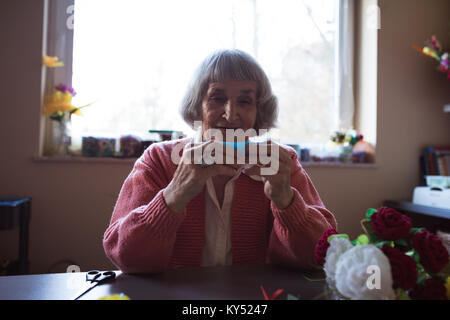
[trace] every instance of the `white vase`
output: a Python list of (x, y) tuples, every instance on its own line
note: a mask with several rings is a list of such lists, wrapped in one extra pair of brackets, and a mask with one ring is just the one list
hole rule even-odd
[(71, 126), (70, 115), (68, 115), (63, 117), (60, 121), (58, 120), (53, 120), (53, 127), (52, 156), (59, 157), (68, 157), (71, 155), (69, 149), (71, 145)]

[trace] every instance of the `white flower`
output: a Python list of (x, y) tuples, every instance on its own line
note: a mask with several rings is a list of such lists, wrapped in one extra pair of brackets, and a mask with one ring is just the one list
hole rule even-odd
[(327, 251), (325, 259), (324, 269), (326, 273), (328, 283), (333, 286), (335, 278), (335, 274), (337, 262), (339, 258), (342, 254), (348, 250), (353, 247), (353, 246), (348, 239), (341, 237), (337, 237), (330, 240), (330, 245)]
[(395, 294), (392, 287), (393, 283), (389, 261), (382, 251), (373, 245), (358, 245), (347, 251), (341, 255), (337, 263), (335, 275), (335, 286), (338, 291), (347, 298), (361, 300), (390, 299), (395, 299)]

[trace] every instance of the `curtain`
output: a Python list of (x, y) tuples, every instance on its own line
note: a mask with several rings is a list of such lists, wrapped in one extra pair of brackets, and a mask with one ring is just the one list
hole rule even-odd
[(335, 93), (335, 102), (339, 109), (338, 117), (335, 120), (335, 126), (336, 130), (343, 129), (343, 130), (352, 129), (354, 123), (353, 119), (354, 115), (354, 89), (353, 85), (354, 53), (354, 0), (339, 0), (338, 12), (339, 30), (335, 56), (337, 69), (335, 73), (336, 78)]

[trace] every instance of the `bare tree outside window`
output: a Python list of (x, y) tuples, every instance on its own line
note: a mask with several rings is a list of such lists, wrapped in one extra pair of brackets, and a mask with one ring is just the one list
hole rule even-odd
[(277, 134), (283, 142), (296, 143), (325, 143), (334, 129), (332, 121), (339, 109), (334, 103), (335, 43), (338, 30), (336, 18), (337, 0), (235, 0), (231, 1), (215, 0), (172, 0), (158, 1), (136, 0), (97, 0), (85, 1), (75, 0), (74, 25), (73, 85), (78, 94), (73, 100), (80, 104), (96, 101), (92, 107), (84, 109), (84, 116), (74, 119), (73, 132), (80, 136), (95, 133), (115, 135), (132, 133), (145, 134), (149, 129), (166, 130), (181, 130), (188, 134), (192, 133), (178, 113), (179, 104), (195, 67), (212, 51), (223, 48), (236, 48), (246, 51), (257, 59), (270, 78), (275, 94), (279, 97), (280, 109)]

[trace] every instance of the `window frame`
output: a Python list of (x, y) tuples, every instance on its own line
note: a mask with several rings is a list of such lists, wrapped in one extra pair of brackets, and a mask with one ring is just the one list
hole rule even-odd
[(41, 124), (39, 154), (44, 155), (49, 154), (48, 147), (52, 138), (54, 122), (43, 115), (44, 105), (44, 96), (52, 91), (54, 85), (58, 83), (63, 83), (69, 86), (72, 85), (73, 46), (73, 25), (70, 20), (73, 16), (74, 4), (74, 0), (44, 0), (43, 45), (42, 55), (57, 56), (64, 64), (64, 68), (47, 68), (43, 66), (42, 70), (41, 101)]
[[(356, 39), (354, 27), (355, 23), (355, 0), (336, 0), (338, 4), (338, 38), (335, 53), (335, 61), (338, 69), (335, 73), (335, 83), (334, 88), (336, 105), (339, 110), (334, 120), (334, 130), (347, 129), (356, 129), (355, 115), (358, 111), (355, 102), (355, 94), (354, 90), (357, 86), (354, 75)], [(44, 0), (44, 23), (43, 54), (59, 57), (64, 63), (64, 68), (58, 68), (50, 70), (43, 69), (42, 97), (52, 89), (48, 84), (64, 83), (68, 86), (72, 86), (73, 50), (73, 41), (74, 29), (68, 27), (69, 19), (73, 18), (75, 0)], [(51, 137), (53, 123), (42, 115), (41, 125), (40, 155), (45, 155), (46, 151), (45, 146)], [(345, 33), (345, 37), (341, 36)]]

